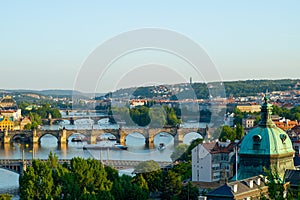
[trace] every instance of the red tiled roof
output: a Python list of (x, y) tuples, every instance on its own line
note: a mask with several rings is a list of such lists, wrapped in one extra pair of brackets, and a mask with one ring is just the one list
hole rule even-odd
[(231, 143), (227, 146), (226, 147), (222, 147), (219, 143), (220, 142), (214, 142), (210, 143), (203, 143), (204, 148), (206, 148), (211, 154), (224, 153), (229, 153), (233, 151), (235, 144), (236, 143)]

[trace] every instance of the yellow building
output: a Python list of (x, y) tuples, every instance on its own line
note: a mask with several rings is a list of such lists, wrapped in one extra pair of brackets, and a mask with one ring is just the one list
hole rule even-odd
[(30, 124), (31, 124), (31, 120), (27, 117), (25, 117), (25, 118), (21, 120), (20, 125), (20, 130), (24, 130), (25, 125)]
[(256, 112), (260, 112), (260, 105), (250, 104), (245, 104), (241, 105), (237, 105), (237, 108), (242, 112), (249, 112), (251, 113)]
[(14, 130), (14, 122), (9, 119), (8, 117), (3, 117), (5, 118), (1, 118), (0, 121), (0, 130), (2, 131), (7, 129), (8, 130)]

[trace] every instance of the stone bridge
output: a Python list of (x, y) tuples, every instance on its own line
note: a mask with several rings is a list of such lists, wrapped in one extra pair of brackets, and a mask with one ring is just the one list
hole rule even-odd
[[(22, 175), (22, 172), (25, 171), (27, 166), (32, 166), (32, 160), (24, 159), (0, 159), (0, 168), (2, 168), (19, 174)], [(99, 161), (105, 166), (110, 166), (116, 169), (126, 169), (133, 168), (143, 161), (131, 160), (101, 160), (103, 161)], [(157, 161), (161, 168), (166, 168), (172, 164), (172, 162), (162, 161)], [(65, 163), (70, 164), (71, 159), (59, 159), (58, 161), (60, 165), (61, 164)], [(49, 161), (46, 159), (40, 159), (41, 161), (45, 162)]]
[(73, 116), (69, 116), (58, 118), (50, 118), (42, 119), (43, 123), (43, 124), (52, 125), (63, 120), (67, 120), (71, 122), (70, 123), (72, 126), (76, 120), (85, 119), (85, 120), (88, 119), (92, 120), (95, 122), (92, 124), (95, 124), (100, 120), (102, 119), (112, 117), (108, 115), (101, 115), (81, 116), (71, 115)]
[(27, 142), (28, 141), (34, 144), (36, 143), (40, 143), (40, 139), (45, 135), (48, 134), (52, 135), (58, 139), (58, 143), (67, 143), (70, 136), (75, 133), (79, 133), (85, 136), (87, 140), (90, 144), (95, 144), (97, 141), (97, 137), (101, 136), (102, 134), (109, 133), (115, 136), (117, 140), (120, 144), (125, 145), (127, 136), (132, 133), (139, 133), (145, 137), (145, 141), (146, 145), (150, 148), (154, 148), (154, 137), (160, 133), (165, 132), (173, 136), (175, 144), (182, 143), (185, 135), (192, 132), (196, 132), (200, 134), (203, 138), (208, 134), (209, 128), (179, 128), (175, 127), (155, 128), (134, 128), (124, 127), (117, 129), (70, 129), (48, 130), (43, 130), (37, 129), (29, 131), (10, 131), (6, 130), (0, 133), (0, 141), (4, 143), (8, 143), (12, 142), (16, 138), (27, 138)]

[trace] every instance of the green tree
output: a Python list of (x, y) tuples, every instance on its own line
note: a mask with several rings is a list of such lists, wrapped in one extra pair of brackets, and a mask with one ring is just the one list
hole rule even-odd
[(242, 120), (244, 116), (242, 112), (237, 108), (235, 108), (233, 112), (234, 114), (234, 125), (238, 125), (238, 124), (242, 125)]
[(161, 169), (158, 163), (152, 160), (148, 160), (150, 161), (145, 161), (140, 163), (135, 167), (134, 172), (136, 174), (141, 174), (143, 177), (147, 182), (149, 189), (149, 191), (154, 192), (158, 191), (159, 188), (161, 183)]
[(144, 178), (142, 174), (138, 174), (132, 179), (132, 183), (135, 185), (133, 187), (139, 188), (138, 191), (139, 192), (137, 196), (136, 195), (136, 199), (141, 199), (141, 200), (150, 198), (149, 197), (149, 189), (148, 184)]
[(224, 141), (228, 140), (233, 141), (236, 139), (236, 135), (234, 130), (227, 125), (226, 125), (222, 127), (222, 129), (219, 139), (220, 141)]
[(170, 170), (163, 174), (162, 189), (161, 188), (162, 193), (161, 198), (164, 199), (169, 200), (173, 199), (179, 195), (181, 191), (182, 186), (181, 181), (180, 175)]
[(241, 140), (244, 136), (244, 129), (242, 125), (238, 124), (237, 123), (235, 130), (236, 139)]
[(172, 156), (170, 156), (173, 162), (177, 160), (181, 160), (182, 159), (186, 160), (187, 158), (187, 154), (186, 152), (188, 148), (188, 145), (184, 144), (181, 144), (177, 146), (176, 145), (175, 149), (171, 155)]
[(84, 188), (85, 189), (89, 192), (94, 192), (98, 193), (100, 191), (108, 191), (110, 190), (112, 185), (111, 181), (107, 180), (107, 176), (106, 172), (103, 167), (99, 161), (93, 159), (89, 159), (85, 160), (81, 158), (73, 158), (71, 161), (71, 170), (75, 176), (75, 179), (78, 184), (78, 185), (82, 192)]
[(166, 114), (164, 109), (162, 108), (164, 107), (153, 106), (155, 107), (151, 107), (149, 111), (149, 114), (151, 121), (150, 123), (151, 127), (163, 127), (166, 122)]
[(282, 181), (277, 170), (275, 169), (269, 169), (271, 170), (264, 169), (265, 172), (267, 177), (268, 181), (266, 185), (268, 186), (268, 195), (270, 199), (282, 200), (286, 199), (284, 195), (285, 189), (284, 185), (284, 181)]
[(41, 160), (33, 160), (32, 163), (32, 168), (31, 166), (27, 167), (26, 172), (25, 170), (23, 176), (21, 176), (19, 181), (20, 183), (20, 197), (23, 199), (51, 199), (52, 197), (51, 195), (54, 184), (52, 176), (52, 171), (49, 166), (44, 162), (39, 161)]
[(0, 200), (11, 200), (12, 199), (12, 195), (8, 194), (0, 194)]
[(181, 175), (181, 180), (185, 180), (190, 178), (192, 175), (192, 168), (191, 161), (187, 162), (181, 162), (173, 166), (172, 171), (176, 173)]
[(130, 109), (130, 115), (132, 119), (135, 123), (136, 124), (140, 126), (145, 126), (149, 124), (150, 122), (149, 112), (149, 108), (145, 106), (137, 106), (137, 107)]
[(53, 119), (54, 118), (61, 118), (61, 114), (58, 109), (54, 108), (55, 109), (51, 109), (49, 112), (51, 113)]
[(199, 192), (198, 193), (198, 188), (192, 185), (191, 182), (188, 182), (187, 184), (183, 186), (180, 194), (179, 195), (179, 199), (183, 199), (198, 200)]
[(24, 130), (31, 130), (32, 125), (29, 123), (24, 126)]
[(181, 123), (181, 120), (178, 119), (176, 114), (174, 110), (174, 109), (171, 108), (167, 106), (165, 106), (165, 110), (167, 114), (166, 125), (175, 126)]

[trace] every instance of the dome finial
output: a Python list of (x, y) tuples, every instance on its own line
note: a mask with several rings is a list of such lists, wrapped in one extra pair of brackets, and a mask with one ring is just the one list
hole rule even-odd
[(268, 96), (266, 94), (264, 97), (264, 102), (267, 104), (269, 100)]
[(266, 90), (266, 92), (264, 96), (264, 102), (261, 107), (261, 120), (259, 124), (261, 126), (265, 126), (263, 127), (270, 126), (268, 127), (274, 126), (274, 125), (271, 119), (272, 107), (271, 103), (270, 105), (269, 103), (269, 99), (267, 93), (268, 95), (268, 90)]
[(268, 95), (268, 90), (267, 88), (264, 96), (264, 99), (265, 103), (268, 103), (269, 100)]

